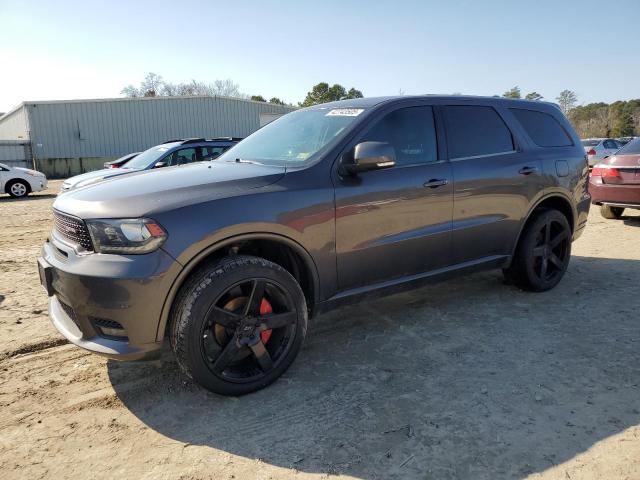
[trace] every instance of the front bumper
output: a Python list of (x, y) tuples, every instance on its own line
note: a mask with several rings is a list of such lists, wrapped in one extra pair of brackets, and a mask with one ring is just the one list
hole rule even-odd
[[(49, 297), (49, 313), (52, 323), (61, 334), (71, 342), (94, 353), (118, 360), (135, 360), (153, 358), (164, 343), (157, 340), (157, 331), (163, 305), (171, 285), (180, 268), (176, 261), (161, 249), (146, 255), (127, 255), (77, 254), (73, 248), (58, 241), (52, 236), (42, 247), (42, 257), (38, 259), (41, 280)], [(118, 325), (122, 328), (121, 336), (106, 335), (100, 325)]]
[(47, 181), (46, 177), (36, 177), (34, 178), (29, 180), (32, 192), (38, 192), (47, 189), (48, 185), (48, 181)]

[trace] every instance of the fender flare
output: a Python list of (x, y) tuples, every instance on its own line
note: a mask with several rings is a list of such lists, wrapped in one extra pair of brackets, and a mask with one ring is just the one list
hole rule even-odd
[(174, 280), (164, 301), (156, 334), (156, 341), (160, 342), (164, 339), (166, 327), (168, 322), (170, 311), (178, 292), (190, 274), (201, 262), (204, 259), (214, 252), (220, 249), (240, 241), (253, 240), (270, 240), (285, 244), (293, 249), (302, 259), (311, 276), (314, 303), (317, 304), (319, 296), (319, 277), (316, 264), (311, 255), (304, 247), (294, 240), (285, 236), (268, 232), (256, 232), (252, 233), (240, 234), (225, 238), (214, 243), (205, 248), (192, 257), (182, 268)]
[(510, 264), (512, 260), (524, 229), (531, 217), (533, 213), (539, 206), (543, 202), (552, 198), (558, 198), (566, 202), (571, 209), (573, 220), (571, 225), (572, 233), (575, 229), (575, 224), (576, 212), (575, 207), (568, 196), (563, 192), (556, 191), (545, 194), (534, 202), (532, 204), (520, 226), (516, 240), (511, 249), (509, 264)]

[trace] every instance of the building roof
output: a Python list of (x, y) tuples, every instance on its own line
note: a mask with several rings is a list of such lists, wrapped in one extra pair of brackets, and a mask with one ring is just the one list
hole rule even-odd
[(297, 108), (292, 106), (258, 101), (237, 97), (220, 96), (216, 95), (212, 96), (207, 95), (203, 96), (187, 95), (189, 96), (167, 96), (145, 97), (125, 97), (105, 98), (83, 99), (55, 100), (46, 100), (24, 101), (4, 114), (0, 114), (0, 122), (4, 118), (28, 105), (64, 104), (75, 103), (91, 103), (114, 102), (149, 101), (166, 101), (192, 99), (223, 99), (263, 105), (269, 105), (279, 107), (292, 109)]

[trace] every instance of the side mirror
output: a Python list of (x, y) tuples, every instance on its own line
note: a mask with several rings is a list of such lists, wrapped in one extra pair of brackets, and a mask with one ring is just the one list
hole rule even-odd
[(396, 159), (394, 147), (385, 142), (378, 142), (368, 141), (357, 144), (352, 151), (344, 156), (341, 166), (341, 174), (347, 174), (354, 175), (361, 172), (394, 167)]
[(157, 162), (154, 166), (154, 168), (161, 168), (166, 166), (166, 163), (161, 161), (159, 162)]

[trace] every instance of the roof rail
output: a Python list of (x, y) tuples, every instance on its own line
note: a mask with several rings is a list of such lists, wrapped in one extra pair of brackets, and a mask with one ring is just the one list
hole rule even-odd
[(162, 144), (173, 143), (182, 141), (182, 139), (170, 139), (172, 140), (168, 140), (161, 143)]
[(185, 144), (198, 143), (206, 141), (206, 139), (204, 138), (187, 138), (189, 139), (184, 139), (181, 144)]
[(234, 141), (238, 142), (242, 140), (243, 140), (244, 137), (215, 137), (210, 140), (219, 141)]

